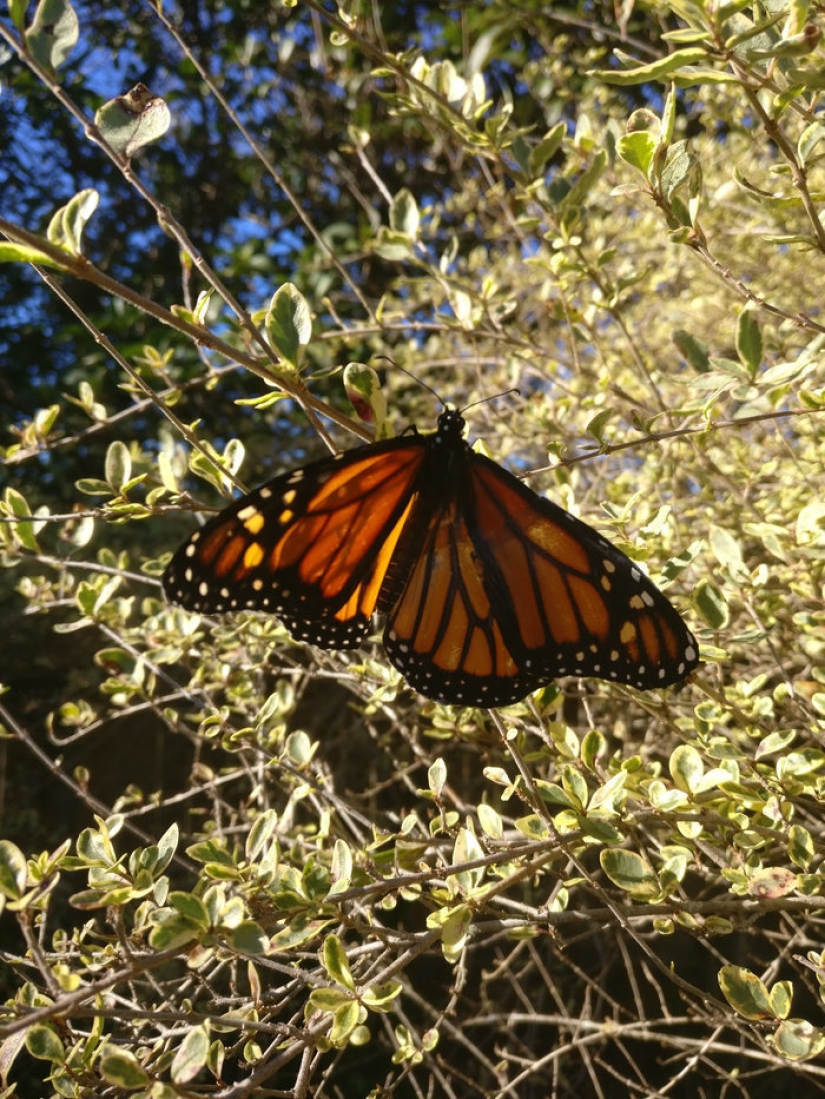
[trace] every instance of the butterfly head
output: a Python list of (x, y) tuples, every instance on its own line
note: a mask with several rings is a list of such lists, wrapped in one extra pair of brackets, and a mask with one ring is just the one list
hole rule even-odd
[(457, 440), (463, 441), (466, 421), (458, 409), (445, 407), (437, 419), (437, 437), (445, 441), (453, 442)]

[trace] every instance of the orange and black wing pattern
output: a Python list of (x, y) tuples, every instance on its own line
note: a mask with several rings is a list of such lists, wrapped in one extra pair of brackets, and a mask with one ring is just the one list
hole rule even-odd
[(204, 525), (174, 555), (163, 576), (163, 587), (169, 599), (197, 613), (218, 613), (249, 609), (275, 614), (296, 639), (329, 648), (355, 648), (367, 634), (393, 550), (406, 521), (413, 495), (413, 488), (425, 454), (424, 439), (415, 435), (350, 450), (339, 456), (320, 460), (273, 480), (235, 502)]
[(409, 567), (407, 585), (392, 606), (380, 606), (389, 613), (384, 641), (388, 656), (415, 688), (428, 697), (463, 705), (502, 705), (519, 700), (530, 691), (560, 676), (598, 677), (644, 689), (669, 685), (682, 679), (698, 665), (698, 644), (671, 603), (633, 562), (590, 527), (532, 491), (499, 465), (469, 449), (452, 451), (449, 492), (437, 491), (427, 505), (423, 497), (411, 519), (427, 524), (422, 546)]
[(354, 648), (366, 637), (374, 611), (387, 615), (383, 643), (389, 659), (424, 696), (445, 703), (469, 706), (506, 706), (559, 676), (597, 677), (645, 689), (677, 683), (698, 665), (698, 645), (673, 606), (634, 563), (593, 529), (534, 492), (497, 464), (473, 452), (463, 437), (464, 420), (457, 411), (447, 409), (439, 418), (437, 432), (427, 436), (411, 435), (362, 447), (286, 474), (231, 505), (202, 528), (173, 556), (162, 581), (168, 597), (191, 610), (206, 613), (251, 609), (277, 614), (295, 638), (324, 647)]

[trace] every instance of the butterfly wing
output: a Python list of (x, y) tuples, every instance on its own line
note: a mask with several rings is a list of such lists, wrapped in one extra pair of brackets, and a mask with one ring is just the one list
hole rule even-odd
[(324, 459), (273, 480), (232, 504), (202, 527), (176, 552), (163, 575), (163, 586), (168, 598), (190, 610), (206, 614), (251, 609), (275, 613), (295, 638), (326, 647), (348, 648), (357, 646), (367, 633), (390, 560), (412, 503), (415, 482), (424, 456), (424, 442), (419, 436), (407, 436), (348, 451), (334, 458)]
[[(698, 645), (671, 604), (634, 563), (591, 528), (532, 491), (496, 463), (467, 449), (462, 456), (452, 453), (454, 471), (448, 492), (436, 490), (428, 503), (422, 496), (415, 513), (429, 516), (419, 555), (410, 563), (408, 583), (389, 612), (385, 640), (388, 656), (414, 686), (428, 697), (455, 704), (492, 706), (510, 703), (559, 675), (594, 676), (645, 689), (677, 682), (698, 664)], [(432, 481), (424, 469), (421, 482)]]
[(388, 612), (383, 641), (389, 659), (425, 697), (456, 705), (493, 706), (514, 703), (546, 682), (549, 676), (531, 673), (518, 658), (518, 645), (513, 645), (514, 626), (504, 590), (489, 587), (492, 576), (485, 568), (468, 530), (467, 519), (458, 497), (451, 498), (430, 514), (427, 529), (400, 596)]

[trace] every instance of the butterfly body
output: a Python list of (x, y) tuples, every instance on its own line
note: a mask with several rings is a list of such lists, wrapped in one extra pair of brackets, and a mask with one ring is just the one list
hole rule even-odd
[(445, 410), (433, 435), (412, 433), (354, 449), (276, 478), (214, 517), (174, 554), (162, 581), (169, 598), (200, 614), (250, 609), (276, 614), (296, 639), (331, 648), (355, 648), (366, 638), (375, 611), (387, 615), (383, 640), (388, 657), (414, 687), (431, 699), (461, 705), (492, 706), (513, 703), (559, 675), (594, 676), (646, 689), (679, 681), (698, 664), (698, 645), (674, 608), (634, 563), (590, 527), (531, 490), (495, 462), (474, 452), (463, 436), (464, 420), (456, 410)]

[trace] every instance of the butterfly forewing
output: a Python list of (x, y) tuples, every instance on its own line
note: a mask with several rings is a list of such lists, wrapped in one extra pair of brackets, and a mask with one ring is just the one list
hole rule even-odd
[[(590, 527), (529, 489), (496, 464), (476, 454), (472, 465), (477, 529), (485, 533), (476, 541), (482, 568), (506, 586), (507, 600), (515, 613), (516, 636), (504, 630), (520, 665), (536, 674), (552, 677), (564, 675), (595, 676), (643, 688), (668, 685), (683, 678), (697, 664), (698, 646), (675, 609), (635, 563)], [(508, 538), (503, 530), (519, 532)], [(497, 530), (499, 536), (483, 536)]]
[(162, 581), (168, 596), (188, 609), (205, 614), (250, 609), (275, 613), (296, 638), (329, 647), (354, 647), (366, 636), (395, 543), (401, 532), (423, 453), (421, 441), (413, 437), (349, 451), (339, 458), (325, 459), (274, 480), (231, 505), (199, 530), (174, 554)]

